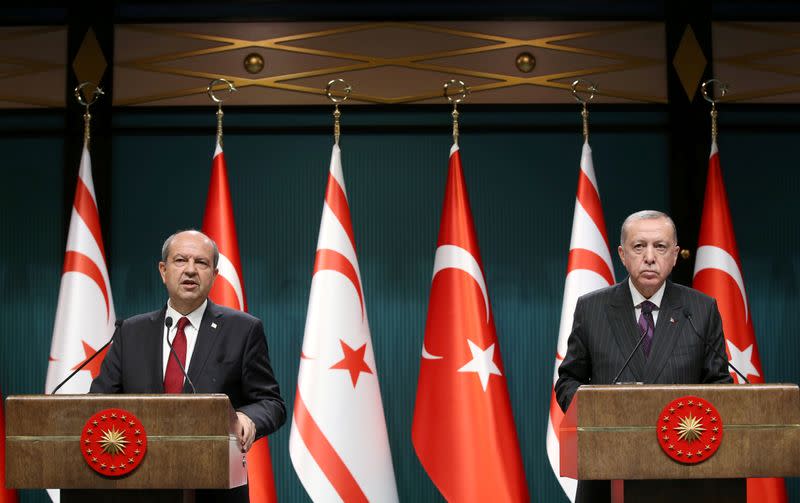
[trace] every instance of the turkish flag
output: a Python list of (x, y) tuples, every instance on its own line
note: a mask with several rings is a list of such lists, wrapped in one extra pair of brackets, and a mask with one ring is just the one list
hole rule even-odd
[[(693, 287), (715, 298), (722, 318), (727, 350), (731, 363), (749, 378), (751, 383), (763, 383), (764, 379), (750, 310), (746, 294), (740, 258), (737, 246), (726, 192), (722, 176), (717, 145), (712, 143), (705, 193), (704, 205), (694, 271)], [(748, 479), (747, 484), (748, 501), (752, 503), (775, 503), (788, 501), (783, 479), (770, 478), (766, 479)], [(740, 382), (739, 376), (731, 372), (736, 382)]]
[[(215, 150), (207, 200), (203, 222), (202, 231), (216, 242), (219, 252), (218, 274), (208, 297), (215, 303), (234, 309), (247, 311), (247, 307), (241, 272), (241, 263), (225, 160), (222, 148), (218, 143)], [(270, 454), (267, 437), (263, 437), (254, 443), (247, 455), (248, 480), (250, 501), (256, 503), (277, 501)]]
[(398, 497), (362, 283), (356, 252), (355, 239), (345, 185), (339, 146), (334, 144), (330, 164), (311, 284), (289, 443), (289, 451), (293, 466), (307, 493), (313, 501), (364, 501), (395, 502)]
[(458, 502), (513, 501), (529, 501), (529, 495), (495, 326), (461, 164), (458, 147), (455, 143), (451, 149), (448, 176), (434, 267), (413, 421), (412, 438), (416, 452), (424, 468), (445, 499)]
[[(615, 283), (613, 267), (598, 186), (593, 165), (591, 149), (587, 140), (582, 149), (567, 268), (553, 379), (553, 386), (558, 379), (558, 369), (567, 350), (567, 341), (572, 329), (574, 312), (577, 300), (581, 296), (592, 291), (609, 286)], [(547, 451), (551, 466), (565, 493), (571, 501), (575, 500), (577, 481), (566, 477), (560, 477), (560, 448), (558, 427), (564, 415), (558, 404), (554, 390), (551, 393), (550, 411), (546, 439)]]
[(2, 390), (0, 390), (0, 503), (16, 503), (18, 499), (17, 491), (12, 489), (6, 489), (5, 464), (5, 432), (4, 407), (4, 401), (2, 395)]
[[(69, 228), (45, 386), (45, 392), (49, 393), (71, 373), (112, 337), (115, 327), (115, 314), (91, 170), (91, 159), (88, 147), (84, 144), (79, 170)], [(58, 394), (83, 394), (88, 392), (93, 379), (99, 375), (104, 354), (100, 354), (58, 390)], [(58, 490), (47, 490), (55, 502), (60, 499)]]

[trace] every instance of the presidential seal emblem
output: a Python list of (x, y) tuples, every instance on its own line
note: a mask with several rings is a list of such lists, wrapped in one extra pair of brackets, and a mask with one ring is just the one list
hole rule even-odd
[(147, 437), (144, 427), (135, 415), (126, 410), (113, 408), (100, 411), (89, 418), (84, 427), (80, 439), (81, 451), (86, 462), (93, 470), (107, 477), (118, 477), (128, 474), (137, 468), (144, 457), (147, 447)]
[(723, 438), (723, 422), (715, 407), (709, 401), (693, 396), (684, 396), (669, 403), (662, 411), (657, 422), (656, 431), (659, 444), (664, 452), (674, 461), (684, 464), (694, 464), (701, 463), (715, 454)]

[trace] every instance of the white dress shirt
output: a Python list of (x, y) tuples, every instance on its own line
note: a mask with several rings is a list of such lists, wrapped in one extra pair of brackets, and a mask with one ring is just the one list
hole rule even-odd
[(652, 312), (654, 324), (654, 329), (657, 323), (660, 306), (665, 291), (666, 281), (661, 286), (649, 299), (644, 297), (635, 287), (629, 277), (629, 286), (631, 293), (635, 314), (634, 318), (637, 324), (641, 313), (641, 304), (647, 299), (655, 305)]
[[(208, 302), (206, 299), (197, 309), (186, 315), (189, 321), (184, 330), (187, 341), (187, 348), (185, 362), (184, 366), (187, 373), (188, 373), (193, 352), (197, 339), (198, 331)], [(164, 328), (163, 357), (162, 380), (165, 376), (168, 362), (170, 358), (174, 358), (171, 354), (170, 348), (167, 342), (167, 337), (172, 344), (177, 333), (178, 320), (184, 316), (171, 307), (170, 303), (168, 300), (165, 319), (170, 316), (174, 321), (168, 332), (165, 324)]]

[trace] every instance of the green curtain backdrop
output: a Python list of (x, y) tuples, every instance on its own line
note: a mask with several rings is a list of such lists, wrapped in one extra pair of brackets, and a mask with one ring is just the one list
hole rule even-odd
[[(577, 110), (501, 112), (463, 107), (461, 152), (532, 500), (565, 501), (547, 460), (544, 441), (582, 138)], [(342, 160), (400, 497), (404, 501), (441, 501), (415, 456), (410, 436), (419, 360), (451, 138), (447, 109), (375, 109), (343, 112)], [(226, 110), (225, 149), (250, 312), (264, 320), (273, 364), (290, 411), (293, 401), (315, 250), (332, 141), (329, 109), (268, 113)], [(115, 112), (109, 254), (111, 283), (119, 318), (159, 308), (166, 298), (156, 270), (162, 239), (177, 229), (201, 227), (214, 144), (214, 112)], [(64, 244), (62, 227), (62, 139), (46, 135), (0, 140), (5, 152), (0, 279), (3, 286), (0, 320), (1, 384), (4, 394), (37, 393), (43, 389)], [(791, 161), (791, 135), (742, 131), (721, 137), (720, 149), (759, 345), (768, 382), (800, 382), (799, 350), (789, 316), (796, 310), (800, 261), (797, 199), (800, 176)], [(645, 208), (669, 210), (668, 143), (664, 127), (665, 113), (635, 107), (593, 112), (591, 146), (611, 244), (615, 248), (620, 222), (630, 212)], [(279, 500), (308, 501), (288, 458), (289, 424), (270, 438)], [(42, 491), (22, 491), (23, 501), (45, 501)], [(624, 278), (620, 262), (615, 258), (617, 279)], [(796, 479), (789, 482), (793, 496), (799, 495)]]

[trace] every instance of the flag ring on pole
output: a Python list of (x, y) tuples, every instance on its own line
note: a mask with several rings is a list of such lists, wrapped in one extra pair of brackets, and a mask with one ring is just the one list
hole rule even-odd
[[(341, 103), (347, 100), (352, 92), (352, 88), (344, 79), (340, 78), (336, 78), (328, 82), (325, 89), (326, 94), (328, 98), (335, 104)], [(343, 95), (339, 97), (335, 96), (333, 86), (340, 83), (344, 85), (341, 92)]]
[(228, 88), (227, 90), (230, 95), (238, 90), (232, 82), (223, 78), (219, 78), (211, 81), (207, 88), (207, 92), (212, 101), (221, 105), (224, 100), (217, 97), (214, 92), (214, 88), (220, 84), (226, 84)]
[[(588, 80), (584, 79), (577, 79), (571, 84), (572, 94), (576, 101), (582, 105), (585, 105), (594, 99), (595, 95), (597, 92), (597, 86), (592, 82)], [(587, 98), (582, 98), (578, 93), (580, 92), (587, 92), (589, 93)], [(586, 84), (585, 90), (579, 90), (578, 86), (582, 84)]]
[[(84, 81), (74, 88), (74, 95), (77, 101), (83, 106), (88, 107), (95, 103), (100, 96), (105, 94), (103, 90), (97, 85), (93, 82), (89, 81)], [(82, 94), (83, 89), (88, 86), (94, 86), (94, 89), (92, 93), (92, 100), (87, 102), (83, 97)]]
[[(727, 83), (723, 83), (719, 80), (715, 78), (706, 81), (702, 83), (701, 87), (701, 91), (704, 99), (713, 105), (715, 105), (727, 94), (729, 87)], [(713, 90), (709, 94), (709, 86), (715, 83), (718, 85), (720, 96), (718, 100), (713, 97)]]

